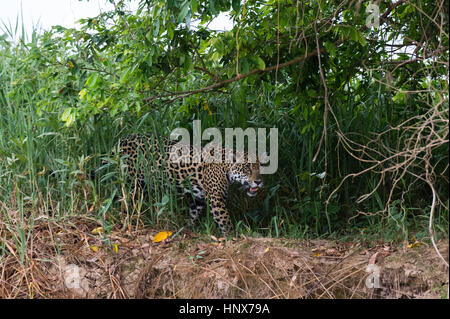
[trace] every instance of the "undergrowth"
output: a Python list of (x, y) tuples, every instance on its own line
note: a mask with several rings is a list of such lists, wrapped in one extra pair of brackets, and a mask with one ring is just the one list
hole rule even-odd
[[(217, 229), (208, 211), (192, 226), (187, 224), (187, 204), (174, 191), (172, 186), (161, 182), (155, 177), (141, 193), (134, 192), (125, 175), (126, 170), (120, 158), (110, 153), (120, 138), (130, 133), (150, 133), (156, 137), (168, 136), (173, 128), (182, 127), (192, 130), (192, 120), (202, 120), (202, 129), (209, 127), (246, 127), (279, 128), (279, 167), (276, 174), (265, 176), (265, 189), (255, 198), (248, 198), (236, 187), (232, 187), (228, 201), (237, 235), (300, 238), (328, 238), (369, 242), (429, 240), (428, 226), (432, 194), (425, 178), (415, 178), (422, 173), (421, 166), (412, 163), (410, 174), (389, 176), (383, 172), (401, 161), (396, 158), (362, 175), (356, 173), (367, 169), (368, 165), (363, 156), (372, 151), (378, 154), (398, 149), (399, 142), (413, 135), (396, 128), (409, 119), (429, 114), (430, 95), (399, 96), (387, 86), (367, 76), (362, 72), (334, 88), (329, 102), (335, 121), (326, 123), (327, 143), (322, 145), (323, 130), (319, 68), (315, 60), (304, 64), (304, 73), (309, 72), (315, 76), (295, 81), (286, 74), (277, 83), (270, 74), (247, 82), (233, 83), (225, 94), (218, 90), (167, 103), (134, 109), (110, 112), (86, 106), (84, 86), (104, 84), (94, 73), (61, 64), (60, 60), (65, 59), (73, 64), (75, 58), (90, 60), (70, 44), (69, 33), (59, 27), (41, 37), (34, 33), (29, 42), (23, 39), (14, 45), (4, 35), (0, 40), (0, 205), (2, 229), (14, 237), (18, 252), (24, 252), (30, 239), (33, 221), (44, 216), (57, 222), (65, 222), (72, 216), (84, 216), (94, 219), (107, 230), (117, 226), (124, 230), (142, 227), (179, 230), (183, 228), (204, 234), (217, 234)], [(435, 188), (440, 200), (435, 213), (434, 226), (437, 237), (448, 237), (448, 97), (436, 107), (447, 123), (447, 132), (442, 144), (432, 149), (433, 155), (430, 160), (436, 170)], [(308, 95), (291, 95), (299, 85)], [(367, 144), (374, 148), (369, 151), (351, 148)], [(191, 85), (198, 83), (194, 76), (184, 79)], [(124, 90), (127, 100), (139, 98)], [(68, 40), (51, 38), (55, 34), (67, 36)], [(338, 68), (329, 60), (331, 72), (338, 72)], [(83, 117), (71, 112), (75, 109), (86, 113)], [(316, 151), (323, 149), (319, 157), (315, 157)], [(314, 80), (318, 87), (308, 86)], [(354, 138), (351, 145), (347, 136)], [(418, 139), (417, 144), (427, 144)]]

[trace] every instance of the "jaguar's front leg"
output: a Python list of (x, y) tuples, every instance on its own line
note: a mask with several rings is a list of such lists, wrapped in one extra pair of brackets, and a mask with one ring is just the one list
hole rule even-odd
[(223, 236), (232, 235), (233, 226), (231, 222), (230, 217), (226, 208), (226, 202), (228, 191), (228, 181), (226, 173), (221, 165), (210, 164), (212, 165), (205, 170), (204, 171), (204, 184), (205, 196), (209, 201), (210, 211), (216, 223), (219, 227)]
[(227, 210), (225, 205), (226, 201), (226, 197), (218, 195), (210, 195), (210, 206), (211, 212), (216, 223), (219, 227), (223, 236), (231, 235), (234, 228)]

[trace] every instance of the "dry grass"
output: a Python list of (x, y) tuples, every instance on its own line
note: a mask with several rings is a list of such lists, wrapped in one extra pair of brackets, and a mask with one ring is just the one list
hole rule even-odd
[[(413, 249), (401, 250), (385, 246), (378, 246), (368, 249), (352, 243), (338, 243), (330, 241), (304, 241), (264, 238), (242, 238), (222, 243), (211, 238), (200, 238), (189, 232), (182, 233), (171, 241), (157, 244), (151, 240), (158, 231), (151, 229), (135, 230), (127, 233), (114, 228), (109, 234), (93, 234), (92, 230), (100, 226), (95, 220), (83, 217), (72, 217), (59, 222), (46, 218), (36, 218), (30, 227), (24, 227), (25, 234), (29, 234), (24, 251), (15, 240), (18, 233), (2, 222), (0, 228), (2, 247), (0, 263), (0, 298), (381, 298), (399, 297), (414, 298), (440, 298), (448, 285), (448, 268), (444, 267), (431, 247), (424, 244)], [(381, 267), (382, 288), (373, 290), (365, 287), (366, 267), (371, 262)], [(448, 242), (439, 242), (439, 248), (448, 261)]]

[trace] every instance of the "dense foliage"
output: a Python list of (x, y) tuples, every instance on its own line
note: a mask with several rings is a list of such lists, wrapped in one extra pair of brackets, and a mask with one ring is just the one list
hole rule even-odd
[[(266, 188), (257, 201), (246, 199), (236, 189), (230, 202), (241, 232), (294, 237), (370, 232), (390, 238), (409, 238), (409, 231), (420, 237), (429, 236), (426, 226), (433, 197), (437, 199), (437, 227), (448, 228), (448, 3), (444, 1), (414, 1), (381, 2), (375, 8), (369, 1), (211, 0), (158, 1), (140, 0), (138, 12), (127, 11), (127, 1), (114, 2), (116, 9), (82, 21), (78, 30), (56, 26), (29, 40), (14, 45), (4, 36), (1, 41), (0, 98), (0, 201), (6, 205), (13, 191), (19, 189), (32, 206), (48, 205), (45, 210), (97, 212), (104, 221), (124, 208), (114, 201), (114, 171), (96, 179), (95, 184), (85, 178), (90, 170), (98, 167), (120, 136), (131, 132), (150, 131), (165, 136), (175, 127), (191, 127), (193, 119), (202, 119), (202, 127), (277, 127), (279, 131), (279, 170), (266, 178)], [(231, 31), (214, 31), (207, 26), (219, 13), (227, 13), (234, 22)], [(158, 212), (152, 222), (158, 223), (170, 196), (162, 189), (148, 209)], [(141, 206), (134, 203), (125, 212), (140, 210)]]

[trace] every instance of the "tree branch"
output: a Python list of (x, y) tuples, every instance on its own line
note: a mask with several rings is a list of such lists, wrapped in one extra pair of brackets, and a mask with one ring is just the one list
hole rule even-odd
[[(289, 61), (262, 69), (257, 68), (252, 70), (245, 74), (239, 74), (232, 78), (218, 82), (202, 88), (193, 90), (178, 92), (172, 92), (165, 94), (158, 95), (146, 98), (143, 99), (144, 103), (151, 103), (158, 99), (165, 98), (173, 97), (172, 101), (190, 96), (199, 93), (203, 93), (222, 87), (226, 85), (243, 79), (256, 74), (261, 73), (265, 73), (280, 69), (300, 62), (318, 54), (317, 49), (298, 57), (293, 59)], [(406, 0), (399, 0), (398, 2), (391, 4), (384, 14), (380, 16), (380, 22), (385, 20), (394, 9), (406, 2)], [(348, 39), (341, 39), (334, 42), (334, 46), (338, 46)], [(363, 26), (360, 31), (362, 32), (367, 30), (367, 26)], [(326, 52), (325, 46), (320, 49), (320, 53)]]
[(192, 40), (190, 40), (192, 46), (196, 55), (202, 66), (203, 67), (199, 67), (195, 66), (195, 69), (199, 70), (207, 74), (212, 77), (215, 81), (220, 81), (220, 78), (215, 74), (208, 70), (204, 61), (198, 51)]
[[(207, 92), (224, 86), (231, 83), (241, 80), (255, 74), (262, 73), (270, 72), (274, 70), (278, 67), (279, 69), (291, 65), (298, 63), (312, 56), (317, 55), (317, 49), (311, 52), (300, 57), (298, 57), (287, 62), (262, 69), (257, 68), (252, 70), (245, 74), (240, 74), (235, 77), (215, 83), (211, 85), (198, 89), (194, 90), (178, 92), (172, 92), (165, 94), (159, 95), (144, 99), (144, 102), (151, 103), (156, 100), (162, 98), (172, 97), (183, 98), (194, 94)], [(336, 42), (336, 44), (344, 42), (340, 40)], [(325, 52), (325, 48), (323, 48), (319, 51)]]

